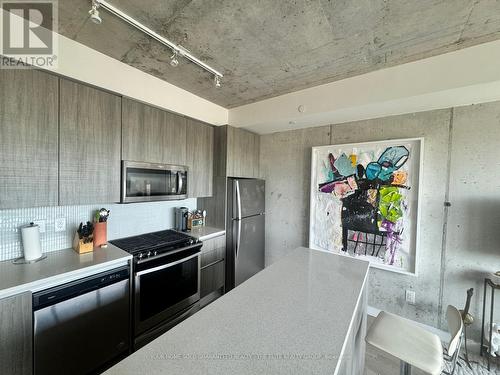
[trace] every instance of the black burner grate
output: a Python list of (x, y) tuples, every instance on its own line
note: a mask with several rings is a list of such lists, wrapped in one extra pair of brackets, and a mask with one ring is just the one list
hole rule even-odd
[(132, 254), (147, 250), (154, 250), (162, 247), (173, 246), (180, 244), (187, 243), (193, 238), (183, 233), (177, 232), (173, 230), (166, 230), (140, 235), (110, 241), (110, 243)]

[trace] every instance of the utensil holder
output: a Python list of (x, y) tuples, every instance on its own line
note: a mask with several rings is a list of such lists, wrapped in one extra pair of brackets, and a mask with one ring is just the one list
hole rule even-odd
[(96, 222), (98, 223), (94, 223), (93, 242), (94, 247), (98, 247), (102, 245), (107, 244), (107, 222)]

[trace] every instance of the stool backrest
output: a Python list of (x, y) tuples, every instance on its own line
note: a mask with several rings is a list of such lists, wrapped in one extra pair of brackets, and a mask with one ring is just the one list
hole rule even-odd
[(451, 305), (447, 306), (447, 313), (446, 313), (449, 332), (451, 336), (451, 339), (449, 343), (448, 350), (448, 355), (453, 356), (455, 352), (459, 347), (462, 333), (463, 329), (463, 324), (462, 317), (458, 309)]

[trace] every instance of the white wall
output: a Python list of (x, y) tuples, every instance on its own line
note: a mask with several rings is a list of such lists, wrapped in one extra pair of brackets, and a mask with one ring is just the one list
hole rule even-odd
[(58, 39), (59, 48), (58, 57), (58, 68), (54, 71), (59, 74), (103, 88), (125, 96), (215, 125), (223, 125), (228, 123), (228, 110), (220, 106), (160, 79), (148, 74), (56, 33)]
[[(229, 110), (229, 125), (244, 128), (263, 134), (287, 130), (382, 117), (393, 115), (453, 107), (491, 101), (500, 100), (500, 70), (497, 65), (500, 60), (500, 40), (421, 60), (318, 86), (235, 108)], [(299, 104), (306, 108), (303, 113), (298, 112)]]

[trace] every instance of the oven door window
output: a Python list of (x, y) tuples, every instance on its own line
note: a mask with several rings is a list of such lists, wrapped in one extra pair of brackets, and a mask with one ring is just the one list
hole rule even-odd
[(198, 293), (198, 256), (186, 261), (169, 267), (144, 274), (140, 276), (140, 304), (139, 308), (140, 316), (140, 320), (144, 321), (160, 313), (182, 301)]

